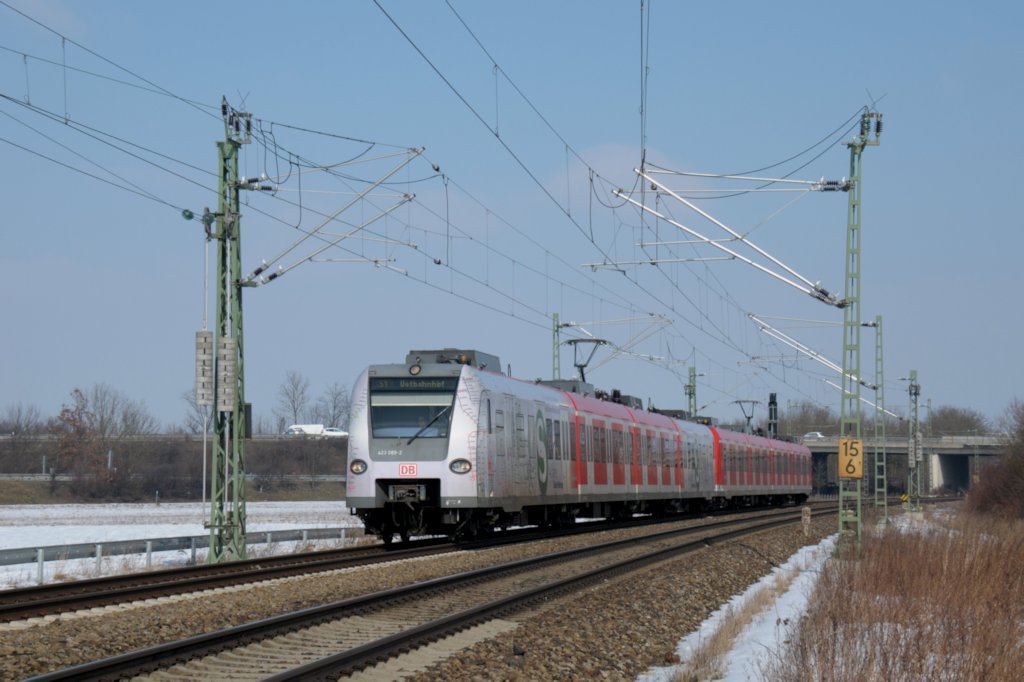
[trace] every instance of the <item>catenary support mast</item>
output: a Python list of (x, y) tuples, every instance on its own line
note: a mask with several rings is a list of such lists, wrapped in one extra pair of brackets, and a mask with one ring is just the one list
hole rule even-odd
[(225, 128), (225, 140), (217, 143), (219, 158), (219, 211), (212, 216), (203, 216), (208, 226), (215, 221), (215, 230), (211, 236), (218, 241), (217, 315), (214, 390), (216, 404), (214, 418), (214, 442), (212, 455), (209, 564), (246, 558), (245, 529), (246, 522), (245, 461), (244, 447), (247, 430), (244, 394), (244, 355), (242, 309), (242, 287), (238, 158), (239, 148), (250, 141), (251, 115), (232, 110), (225, 99), (221, 102)]
[[(860, 381), (861, 374), (860, 351), (861, 319), (861, 157), (865, 147), (879, 145), (882, 115), (865, 107), (861, 117), (859, 131), (855, 138), (846, 144), (850, 150), (850, 189), (848, 195), (848, 218), (845, 256), (843, 354), (840, 424), (839, 491), (839, 522), (840, 544), (852, 539), (859, 547), (861, 534), (861, 499), (863, 472), (863, 442), (861, 436)], [(874, 135), (870, 135), (872, 120), (875, 124)]]
[(874, 501), (876, 509), (881, 511), (884, 519), (888, 521), (887, 504), (886, 436), (886, 423), (884, 388), (883, 333), (882, 315), (877, 315), (875, 322), (876, 347), (875, 360), (875, 437), (874, 460)]
[(685, 391), (688, 401), (688, 408), (690, 419), (696, 418), (697, 414), (696, 387), (696, 368), (692, 364), (689, 368), (688, 378), (688, 382), (685, 386)]
[(919, 399), (921, 388), (917, 378), (917, 370), (911, 370), (909, 376), (909, 389), (908, 462), (908, 510), (914, 512), (920, 511), (921, 483), (921, 466), (923, 458), (921, 451), (921, 437), (919, 423)]

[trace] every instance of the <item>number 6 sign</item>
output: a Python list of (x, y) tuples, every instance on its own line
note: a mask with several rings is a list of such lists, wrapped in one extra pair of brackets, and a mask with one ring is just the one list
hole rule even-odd
[(863, 473), (863, 441), (859, 439), (840, 438), (839, 443), (839, 478), (846, 479), (858, 479), (862, 477)]

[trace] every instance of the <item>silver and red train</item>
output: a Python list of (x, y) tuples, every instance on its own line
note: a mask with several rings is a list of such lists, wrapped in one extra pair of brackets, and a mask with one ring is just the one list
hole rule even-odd
[(347, 504), (362, 519), (366, 528), (389, 544), (397, 533), (404, 540), (419, 534), (467, 536), (513, 525), (564, 525), (578, 518), (625, 517), (635, 513), (658, 514), (715, 507), (797, 503), (807, 499), (811, 485), (811, 453), (804, 445), (724, 430), (646, 410), (635, 398), (595, 395), (591, 386), (578, 382), (528, 382), (502, 375), (497, 357), (470, 350), (411, 351), (403, 364), (372, 365), (360, 375), (353, 390), (348, 449)]

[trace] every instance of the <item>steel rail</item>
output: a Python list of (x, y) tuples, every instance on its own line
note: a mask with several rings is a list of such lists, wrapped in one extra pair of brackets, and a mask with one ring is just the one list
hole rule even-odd
[[(755, 524), (754, 529), (728, 531), (729, 537), (738, 532), (752, 532), (799, 521), (802, 513), (789, 509), (757, 518), (732, 519), (557, 552), (437, 578), (348, 599), (147, 648), (28, 678), (35, 682), (121, 678), (147, 673), (181, 662), (354, 615), (367, 613), (399, 602), (406, 602), (445, 590), (450, 590), (513, 572), (536, 568), (589, 555), (689, 534), (702, 533), (741, 524)], [(358, 668), (383, 655), (386, 650), (408, 649), (412, 644), (438, 637), (440, 632), (460, 629), (487, 616), (480, 613), (470, 613), (483, 608), (492, 613), (514, 608), (518, 604), (531, 602), (553, 592), (568, 590), (581, 580), (592, 580), (637, 566), (637, 561), (656, 561), (681, 551), (689, 551), (706, 546), (721, 539), (705, 537), (678, 547), (657, 550), (646, 557), (621, 562), (512, 597), (503, 598), (478, 608), (415, 627), (404, 634), (394, 635), (282, 673), (277, 679), (315, 678), (322, 673), (312, 671), (323, 664), (326, 676), (338, 670)]]

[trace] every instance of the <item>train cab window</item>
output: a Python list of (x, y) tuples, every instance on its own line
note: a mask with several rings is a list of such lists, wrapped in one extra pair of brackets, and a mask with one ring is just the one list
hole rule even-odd
[(370, 403), (372, 434), (375, 438), (399, 437), (436, 438), (446, 438), (448, 434), (454, 397), (454, 393), (438, 392), (404, 392), (371, 392)]

